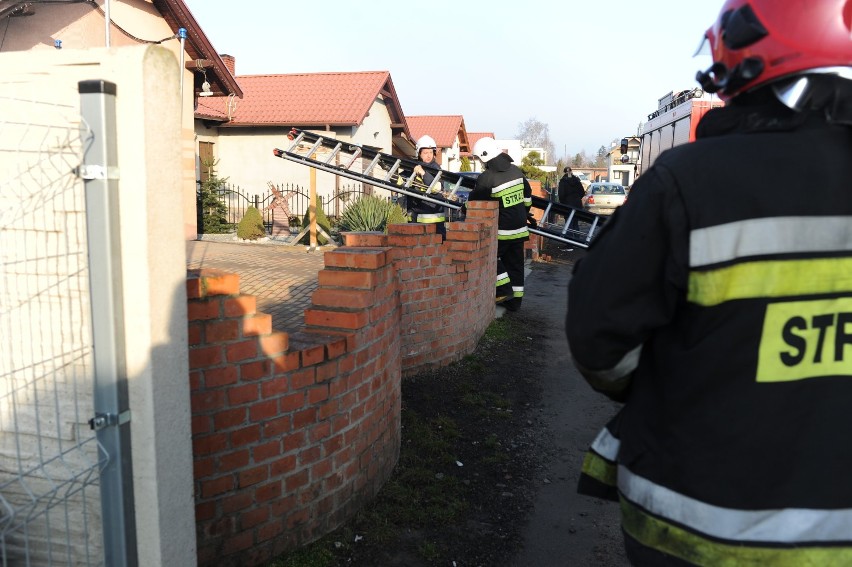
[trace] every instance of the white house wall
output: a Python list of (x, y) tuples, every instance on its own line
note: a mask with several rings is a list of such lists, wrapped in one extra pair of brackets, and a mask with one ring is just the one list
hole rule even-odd
[[(291, 143), (287, 136), (290, 127), (219, 127), (218, 131), (196, 124), (197, 141), (214, 142), (214, 156), (218, 160), (217, 171), (220, 178), (227, 178), (229, 183), (238, 186), (245, 194), (266, 195), (269, 180), (276, 184), (294, 184), (300, 186), (307, 193), (310, 181), (310, 167), (273, 156), (273, 149), (288, 149)], [(384, 153), (391, 153), (392, 135), (390, 117), (383, 101), (377, 98), (361, 126), (338, 128), (333, 133), (317, 129), (312, 131), (336, 139), (377, 148)], [(353, 185), (356, 181), (323, 171), (317, 171), (317, 194), (327, 198), (335, 194), (335, 189)], [(322, 161), (324, 156), (321, 152), (316, 158)], [(376, 190), (380, 194), (389, 194), (383, 190)]]

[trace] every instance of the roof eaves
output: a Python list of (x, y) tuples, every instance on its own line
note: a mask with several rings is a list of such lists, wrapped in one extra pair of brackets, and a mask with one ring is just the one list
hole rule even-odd
[(211, 87), (215, 94), (222, 96), (233, 94), (241, 98), (243, 97), (243, 93), (237, 82), (187, 7), (183, 0), (152, 0), (154, 5), (162, 15), (173, 31), (177, 34), (179, 27), (186, 29), (188, 40), (185, 45), (185, 49), (194, 60), (185, 64), (187, 69), (193, 69), (202, 61), (209, 65), (212, 70), (212, 80)]

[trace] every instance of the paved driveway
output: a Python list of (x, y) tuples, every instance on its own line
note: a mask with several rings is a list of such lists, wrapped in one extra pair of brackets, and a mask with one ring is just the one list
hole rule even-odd
[(304, 328), (304, 310), (310, 306), (312, 293), (317, 287), (317, 273), (324, 268), (324, 250), (308, 251), (301, 245), (294, 246), (278, 244), (255, 244), (209, 241), (186, 241), (187, 268), (213, 268), (239, 274), (241, 293), (257, 296), (257, 310), (272, 315), (273, 329), (294, 332)]

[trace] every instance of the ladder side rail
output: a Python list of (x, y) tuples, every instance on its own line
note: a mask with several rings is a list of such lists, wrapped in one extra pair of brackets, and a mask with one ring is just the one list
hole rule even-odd
[(588, 248), (589, 244), (588, 241), (574, 239), (558, 234), (551, 233), (541, 229), (528, 227), (530, 233), (539, 235), (551, 239), (564, 243), (572, 244), (584, 248)]

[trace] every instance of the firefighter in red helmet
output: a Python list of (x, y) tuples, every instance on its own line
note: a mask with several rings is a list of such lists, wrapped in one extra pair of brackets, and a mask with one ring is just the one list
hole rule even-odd
[(616, 495), (620, 502), (627, 555), (634, 565), (852, 565), (852, 410), (852, 159), (852, 0), (728, 0), (706, 35), (714, 64), (696, 77), (704, 90), (717, 93), (729, 104), (707, 113), (698, 125), (696, 141), (665, 151), (637, 181), (630, 199), (607, 223), (577, 265), (569, 285), (566, 330), (574, 362), (592, 387), (624, 403), (616, 418), (595, 439), (583, 465), (582, 491)]

